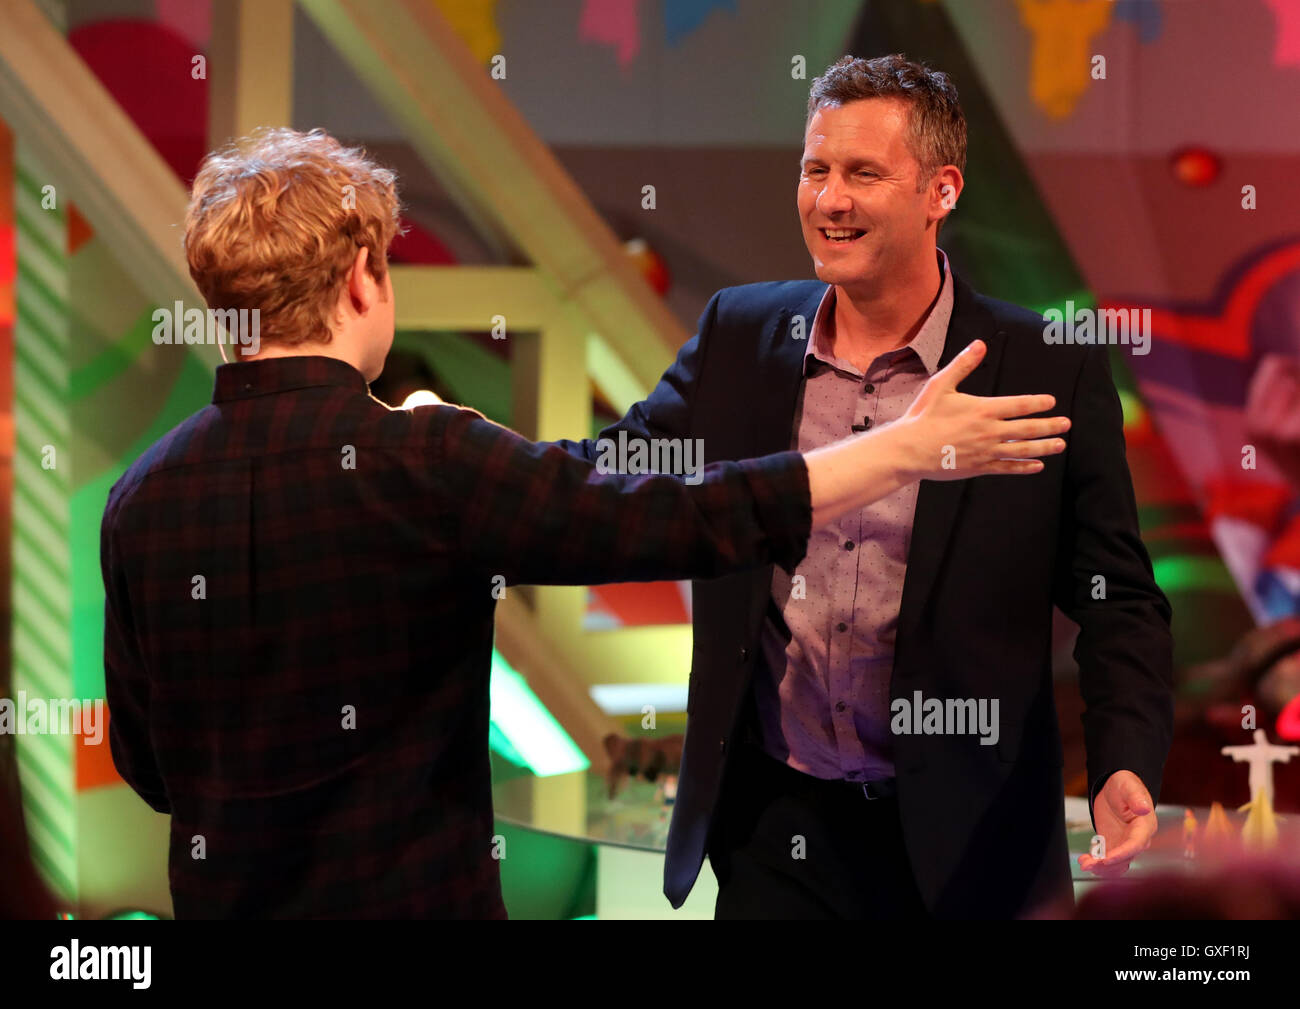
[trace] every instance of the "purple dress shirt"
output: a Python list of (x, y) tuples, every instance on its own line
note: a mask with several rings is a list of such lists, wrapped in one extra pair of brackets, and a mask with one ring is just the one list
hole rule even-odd
[[(912, 484), (811, 534), (806, 555), (793, 575), (774, 570), (771, 604), (762, 630), (754, 693), (762, 747), (768, 754), (813, 777), (864, 782), (894, 777), (889, 705), (896, 632), (919, 482)], [(902, 348), (875, 357), (865, 374), (832, 351), (836, 287), (829, 286), (814, 318), (803, 363), (804, 376), (796, 406), (792, 447), (807, 451), (839, 440), (854, 430), (872, 429), (902, 417), (937, 366), (945, 343), (953, 302), (953, 287), (945, 253), (939, 250), (941, 289), (915, 338)]]

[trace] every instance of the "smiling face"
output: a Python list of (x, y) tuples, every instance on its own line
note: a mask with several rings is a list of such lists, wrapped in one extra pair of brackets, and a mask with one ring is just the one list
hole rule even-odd
[[(804, 239), (820, 281), (869, 293), (880, 292), (888, 279), (905, 277), (929, 256), (933, 266), (936, 228), (933, 224), (947, 213), (941, 190), (950, 173), (942, 170), (918, 192), (919, 165), (908, 144), (910, 108), (904, 101), (892, 98), (872, 98), (818, 108), (807, 125), (797, 196), (797, 203)], [(952, 169), (958, 192), (961, 175)]]

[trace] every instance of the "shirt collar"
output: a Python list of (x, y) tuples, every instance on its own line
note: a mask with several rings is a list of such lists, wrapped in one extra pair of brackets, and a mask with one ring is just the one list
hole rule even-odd
[[(941, 288), (938, 296), (914, 338), (900, 350), (911, 349), (921, 361), (929, 375), (936, 373), (944, 347), (953, 305), (953, 285), (951, 272), (946, 254), (942, 249), (937, 249), (941, 278)], [(846, 361), (834, 355), (830, 348), (821, 346), (835, 303), (836, 286), (829, 285), (819, 304), (809, 336), (804, 358), (804, 376), (808, 374), (812, 358), (841, 370), (857, 373), (857, 369)]]
[(351, 365), (339, 359), (322, 356), (291, 356), (222, 364), (216, 369), (213, 403), (306, 388), (324, 386), (341, 386), (354, 389), (359, 393), (368, 394), (368, 385), (363, 375)]

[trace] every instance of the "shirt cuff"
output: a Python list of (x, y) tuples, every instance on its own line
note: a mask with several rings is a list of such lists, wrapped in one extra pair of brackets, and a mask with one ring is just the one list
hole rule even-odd
[(806, 555), (812, 517), (808, 470), (802, 452), (786, 451), (759, 458), (740, 461), (739, 465), (750, 485), (759, 522), (771, 542), (771, 560), (791, 574)]

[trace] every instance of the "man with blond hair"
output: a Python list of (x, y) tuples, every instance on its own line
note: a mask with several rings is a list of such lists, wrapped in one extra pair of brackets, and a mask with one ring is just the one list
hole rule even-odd
[(983, 357), (980, 344), (932, 379), (906, 419), (890, 429), (808, 452), (711, 465), (696, 486), (670, 475), (608, 476), (554, 446), (531, 443), (471, 411), (444, 405), (392, 411), (368, 394), (393, 340), (394, 302), (386, 250), (400, 223), (395, 175), (322, 133), (273, 129), (209, 155), (195, 180), (184, 233), (190, 271), (211, 310), (259, 312), (257, 352), (217, 369), (213, 401), (151, 446), (111, 488), (100, 543), (106, 594), (105, 660), (113, 758), (122, 776), (156, 811), (172, 814), (169, 873), (176, 917), (502, 917), (488, 762), (488, 690), (495, 601), (501, 584), (710, 578), (774, 563), (790, 571), (803, 555), (809, 531), (917, 480), (1040, 473), (1039, 456), (1063, 451), (1064, 418), (1010, 419), (1051, 409), (1049, 395), (977, 400), (954, 389)]

